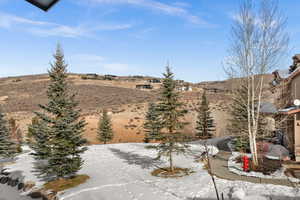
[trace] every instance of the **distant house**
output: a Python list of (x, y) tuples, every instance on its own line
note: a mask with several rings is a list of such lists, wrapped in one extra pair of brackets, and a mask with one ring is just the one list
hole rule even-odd
[(176, 88), (178, 91), (192, 91), (193, 90), (191, 86), (187, 84), (185, 85), (181, 85)]
[(116, 75), (112, 75), (108, 74), (106, 75), (104, 75), (104, 80), (112, 80), (118, 77)]
[(97, 77), (99, 75), (95, 73), (89, 73), (85, 75), (88, 76)]
[(84, 79), (99, 79), (99, 75), (94, 73), (87, 73), (89, 74), (82, 75), (81, 78)]
[(161, 80), (159, 79), (151, 79), (149, 80), (148, 81), (148, 82), (153, 83), (161, 83)]
[(153, 86), (149, 84), (138, 84), (140, 85), (136, 85), (136, 89), (153, 89)]
[(213, 93), (223, 92), (224, 90), (217, 88), (202, 88), (206, 90), (205, 91)]
[(279, 93), (277, 101), (277, 104), (279, 108), (278, 112), (282, 117), (286, 119), (284, 124), (282, 128), (287, 135), (291, 142), (290, 148), (295, 154), (296, 161), (300, 161), (300, 109), (299, 105), (294, 105), (294, 101), (297, 99), (300, 100), (300, 54), (296, 54), (293, 58), (293, 65), (290, 66), (289, 70), (282, 71), (276, 70), (278, 71), (273, 72), (274, 80), (273, 78), (272, 84)]

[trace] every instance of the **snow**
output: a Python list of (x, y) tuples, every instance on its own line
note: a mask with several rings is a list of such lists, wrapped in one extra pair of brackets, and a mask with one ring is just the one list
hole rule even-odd
[[(59, 194), (61, 200), (119, 200), (123, 199), (130, 200), (185, 200), (215, 198), (215, 191), (210, 177), (206, 170), (203, 169), (203, 164), (195, 161), (195, 156), (200, 154), (204, 146), (193, 144), (191, 148), (195, 155), (182, 156), (184, 155), (174, 155), (174, 162), (176, 166), (184, 168), (190, 168), (195, 172), (188, 176), (177, 178), (161, 178), (152, 176), (150, 172), (158, 166), (162, 167), (168, 164), (166, 159), (159, 161), (154, 159), (157, 155), (155, 150), (145, 148), (148, 144), (127, 143), (125, 144), (119, 144), (97, 145), (90, 146), (83, 156), (85, 163), (78, 174), (86, 174), (91, 177), (87, 182), (81, 185), (63, 192)], [(224, 193), (225, 198), (238, 189), (242, 199), (262, 199), (266, 195), (284, 196), (284, 200), (290, 197), (300, 197), (300, 193), (294, 188), (284, 186), (257, 184), (239, 181), (232, 181), (216, 178), (216, 182), (219, 191)], [(15, 164), (9, 166), (9, 171), (19, 170), (23, 171), (27, 181), (35, 181), (40, 187), (43, 182), (37, 180), (32, 173), (32, 167), (33, 159), (29, 153), (25, 153), (19, 156)]]
[(235, 199), (243, 199), (247, 196), (246, 195), (243, 189), (239, 188), (238, 188), (233, 192), (232, 197)]
[(44, 183), (44, 182), (38, 179), (35, 175), (33, 171), (33, 164), (35, 161), (31, 155), (30, 156), (31, 151), (29, 147), (27, 146), (23, 146), (22, 148), (24, 153), (21, 154), (17, 156), (17, 159), (15, 163), (10, 165), (5, 166), (8, 172), (17, 171), (22, 171), (23, 179), (23, 181), (24, 183), (29, 182), (35, 182), (36, 186), (35, 188), (37, 188), (43, 185)]
[[(239, 152), (232, 152), (232, 156), (230, 157), (228, 161), (228, 165), (229, 171), (233, 172), (233, 173), (245, 176), (257, 177), (261, 178), (272, 179), (288, 179), (292, 182), (296, 182), (295, 183), (299, 182), (299, 179), (294, 178), (286, 176), (284, 173), (285, 169), (283, 168), (280, 169), (276, 171), (270, 175), (264, 175), (263, 173), (251, 171), (252, 172), (244, 172), (242, 167), (242, 163), (236, 163), (235, 160), (237, 157), (241, 155)], [(244, 154), (242, 155), (246, 155), (251, 158), (251, 154)]]

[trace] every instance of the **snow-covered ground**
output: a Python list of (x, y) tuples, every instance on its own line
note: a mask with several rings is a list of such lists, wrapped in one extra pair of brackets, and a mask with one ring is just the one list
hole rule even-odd
[[(233, 152), (231, 157), (230, 157), (228, 161), (228, 165), (229, 171), (230, 171), (237, 174), (245, 176), (257, 177), (269, 179), (287, 179), (292, 182), (297, 183), (299, 183), (299, 179), (294, 178), (286, 176), (284, 172), (286, 170), (282, 167), (281, 169), (279, 169), (272, 174), (270, 175), (264, 175), (263, 173), (257, 172), (252, 172), (254, 171), (248, 172), (244, 172), (243, 170), (242, 163), (239, 163), (235, 162), (236, 158), (240, 156), (241, 156), (241, 154), (238, 152)], [(251, 154), (244, 154), (243, 155), (248, 155), (246, 156), (251, 157)]]
[[(158, 200), (196, 200), (215, 199), (215, 191), (210, 177), (206, 170), (204, 170), (202, 164), (194, 161), (194, 156), (175, 156), (174, 162), (178, 167), (191, 168), (196, 172), (188, 176), (179, 178), (161, 178), (152, 176), (150, 172), (158, 166), (167, 166), (167, 162), (153, 160), (156, 156), (155, 150), (144, 148), (148, 144), (128, 143), (124, 144), (92, 145), (83, 155), (85, 163), (79, 174), (88, 174), (91, 178), (86, 183), (74, 188), (68, 190), (60, 194), (60, 200)], [(300, 192), (293, 188), (283, 186), (256, 184), (239, 181), (231, 181), (215, 178), (219, 191), (224, 193), (225, 199), (233, 191), (237, 191), (235, 195), (239, 195), (245, 199), (259, 199), (258, 195), (263, 196), (267, 196), (271, 195), (280, 197), (272, 199), (288, 199), (288, 197), (295, 197), (292, 199), (300, 199)], [(29, 153), (21, 154), (15, 165), (9, 165), (9, 171), (20, 170), (24, 171), (25, 180), (37, 182), (39, 186), (43, 183), (38, 181), (32, 173), (32, 159)], [(201, 153), (196, 144), (191, 146), (196, 155)]]

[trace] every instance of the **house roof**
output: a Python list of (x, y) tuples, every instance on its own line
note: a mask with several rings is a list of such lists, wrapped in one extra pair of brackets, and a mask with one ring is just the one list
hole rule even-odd
[(290, 115), (291, 114), (299, 113), (300, 112), (300, 108), (295, 106), (291, 106), (293, 107), (289, 107), (284, 109), (277, 110), (280, 112), (278, 113)]

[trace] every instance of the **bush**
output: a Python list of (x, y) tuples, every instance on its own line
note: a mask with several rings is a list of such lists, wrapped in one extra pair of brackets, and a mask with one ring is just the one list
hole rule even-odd
[(23, 81), (19, 78), (15, 79), (11, 82), (18, 82)]
[(49, 182), (44, 184), (44, 188), (47, 190), (52, 190), (56, 192), (57, 192), (72, 188), (84, 183), (90, 178), (88, 175), (77, 175), (77, 176), (67, 179), (60, 179)]
[(250, 146), (249, 141), (248, 139), (244, 139), (240, 137), (237, 137), (234, 141), (233, 139), (233, 143), (235, 151), (244, 152), (250, 152)]
[(81, 79), (85, 80), (89, 78), (85, 75), (83, 75), (82, 74)]

